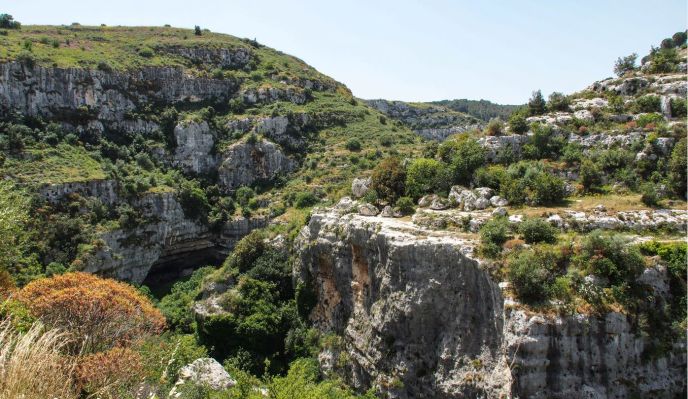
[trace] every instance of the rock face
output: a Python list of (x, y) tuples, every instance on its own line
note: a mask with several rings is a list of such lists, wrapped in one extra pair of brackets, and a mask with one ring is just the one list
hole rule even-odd
[(363, 389), (374, 385), (390, 398), (490, 398), (509, 397), (532, 398), (612, 398), (645, 397), (672, 398), (685, 392), (686, 346), (679, 342), (673, 352), (653, 361), (645, 361), (642, 355), (647, 344), (644, 338), (636, 334), (625, 315), (613, 312), (600, 316), (547, 317), (517, 309), (472, 255), (473, 243), (450, 233), (423, 229), (398, 219), (370, 218), (335, 210), (316, 210), (297, 240), (298, 263), (295, 270), (299, 279), (312, 282), (318, 300), (310, 316), (317, 327), (343, 336), (345, 346), (324, 351), (320, 358), (324, 367), (336, 367), (331, 360), (337, 351), (346, 351), (352, 364), (341, 371), (356, 388)]
[(414, 132), (428, 139), (441, 141), (453, 134), (465, 132), (477, 128), (482, 128), (483, 122), (467, 114), (461, 113), (439, 105), (427, 105), (419, 106), (399, 101), (391, 101), (379, 99), (377, 100), (366, 100), (367, 104), (385, 114), (391, 118), (399, 120), (410, 127)]
[(174, 133), (176, 144), (174, 156), (174, 164), (179, 167), (188, 172), (192, 172), (197, 174), (206, 172), (215, 167), (217, 163), (215, 155), (211, 154), (215, 143), (215, 136), (211, 131), (207, 122), (204, 121), (199, 123), (193, 122), (178, 124), (174, 129)]
[(281, 174), (289, 173), (297, 167), (297, 163), (285, 155), (277, 145), (266, 140), (260, 140), (254, 143), (243, 141), (229, 146), (222, 154), (222, 162), (218, 170), (220, 183), (223, 188), (229, 191), (234, 190), (241, 186), (249, 185), (259, 180), (270, 180)]
[(177, 392), (177, 387), (189, 383), (201, 386), (205, 386), (215, 391), (227, 389), (234, 386), (237, 382), (225, 371), (221, 364), (212, 358), (201, 358), (181, 368), (179, 372), (179, 378), (168, 397), (176, 398), (181, 396)]

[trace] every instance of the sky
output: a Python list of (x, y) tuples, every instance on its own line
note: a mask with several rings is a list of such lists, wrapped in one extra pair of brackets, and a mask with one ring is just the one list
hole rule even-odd
[(491, 1), (435, 0), (228, 0), (223, 1), (181, 0), (3, 0), (0, 4), (0, 13), (8, 13), (24, 24), (67, 24), (78, 22), (84, 25), (165, 25), (192, 28), (196, 25), (218, 32), (256, 39), (261, 43), (298, 57), (322, 72), (347, 85), (357, 97), (412, 101), (428, 101), (459, 98), (484, 99), (506, 104), (525, 103), (533, 90), (540, 89), (546, 95), (553, 91), (569, 93), (583, 89), (593, 82), (612, 75), (614, 61), (619, 57), (635, 52), (641, 57), (664, 38), (686, 28), (688, 11), (685, 0), (551, 0)]

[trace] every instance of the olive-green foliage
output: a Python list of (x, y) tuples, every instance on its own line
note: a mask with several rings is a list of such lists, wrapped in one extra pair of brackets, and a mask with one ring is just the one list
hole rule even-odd
[(547, 105), (547, 109), (552, 112), (553, 111), (568, 111), (570, 104), (570, 100), (567, 96), (562, 93), (558, 92), (554, 92), (549, 95)]
[(538, 90), (533, 92), (531, 97), (528, 102), (528, 110), (530, 116), (541, 115), (546, 112), (546, 103), (544, 98), (540, 90)]
[(360, 141), (354, 138), (348, 140), (345, 144), (345, 148), (350, 151), (355, 152), (360, 151), (361, 149), (361, 145)]
[(678, 118), (682, 117), (686, 118), (688, 109), (688, 104), (684, 98), (674, 98), (670, 100), (670, 105), (671, 113), (672, 117)]
[(438, 153), (443, 162), (449, 163), (449, 169), (453, 183), (467, 186), (470, 182), (474, 171), (485, 163), (485, 149), (475, 140), (463, 136), (457, 139), (447, 140), (439, 146)]
[(508, 174), (508, 178), (501, 183), (500, 192), (511, 204), (547, 205), (559, 203), (566, 197), (566, 193), (565, 182), (560, 178), (550, 173), (541, 162), (522, 161), (510, 166), (507, 170)]
[(12, 16), (13, 15), (6, 14), (2, 13), (4, 14), (0, 14), (0, 28), (5, 29), (20, 29), (21, 27), (21, 23), (17, 21), (16, 22)]
[(419, 158), (412, 161), (408, 167), (407, 172), (405, 185), (407, 195), (413, 198), (418, 198), (425, 194), (442, 191), (448, 189), (448, 175), (446, 169), (442, 163), (436, 160), (432, 159)]
[(597, 189), (602, 182), (601, 175), (602, 177), (602, 171), (596, 163), (589, 159), (584, 159), (581, 165), (579, 174), (582, 186), (585, 190), (590, 191)]
[(687, 184), (686, 182), (687, 178), (686, 174), (688, 167), (687, 139), (684, 136), (676, 145), (672, 151), (671, 157), (669, 163), (669, 185), (675, 194), (685, 199), (687, 194)]
[(503, 134), (504, 130), (504, 123), (499, 119), (495, 118), (495, 119), (490, 120), (486, 127), (485, 126), (484, 132), (489, 136), (499, 136)]
[(661, 110), (660, 97), (653, 95), (647, 95), (637, 98), (635, 101), (635, 110), (640, 113), (645, 113), (660, 112)]
[(523, 134), (527, 132), (529, 127), (527, 123), (526, 118), (528, 115), (528, 108), (522, 107), (511, 114), (508, 121), (509, 128), (511, 133), (518, 134)]
[(169, 327), (185, 333), (189, 333), (193, 332), (195, 328), (192, 310), (193, 301), (197, 298), (200, 293), (204, 278), (212, 273), (214, 268), (209, 266), (198, 269), (194, 272), (189, 279), (176, 282), (172, 287), (170, 293), (162, 298), (158, 305), (166, 319)]
[(636, 121), (639, 126), (643, 128), (651, 124), (655, 124), (663, 123), (664, 119), (662, 115), (658, 113), (648, 113), (639, 116)]
[(168, 331), (160, 335), (153, 335), (135, 344), (134, 349), (139, 353), (147, 383), (158, 392), (155, 392), (162, 397), (168, 394), (172, 386), (178, 377), (179, 370), (186, 365), (197, 359), (209, 356), (206, 348), (198, 344), (194, 335), (177, 333)]
[(611, 285), (617, 285), (623, 283), (633, 283), (640, 274), (644, 268), (644, 260), (637, 247), (628, 245), (628, 240), (619, 235), (610, 235), (598, 230), (596, 230), (587, 235), (582, 245), (581, 256), (579, 260), (580, 264), (587, 270), (596, 275), (607, 279)]
[(411, 214), (414, 212), (415, 206), (415, 205), (412, 198), (408, 197), (400, 197), (396, 202), (396, 209), (400, 212), (405, 215)]
[(685, 44), (686, 44), (687, 35), (686, 31), (682, 31), (680, 32), (676, 32), (672, 37), (672, 39), (675, 45), (679, 47), (684, 45)]
[(567, 141), (563, 135), (556, 134), (550, 125), (542, 124), (537, 123), (532, 126), (533, 134), (528, 141), (523, 147), (523, 156), (527, 159), (543, 159), (547, 158), (554, 159), (558, 158), (563, 148)]
[(316, 204), (320, 201), (318, 197), (311, 191), (304, 191), (296, 193), (294, 203), (295, 207), (300, 209), (312, 206)]
[(5, 270), (21, 256), (26, 247), (28, 237), (26, 225), (29, 219), (29, 195), (9, 180), (0, 180), (0, 270)]
[(535, 304), (543, 302), (551, 297), (556, 290), (556, 278), (560, 273), (561, 268), (559, 266), (561, 261), (560, 256), (555, 249), (547, 247), (537, 247), (533, 249), (521, 251), (512, 256), (508, 261), (508, 277), (511, 284), (519, 299), (526, 303)]
[(661, 48), (659, 49), (653, 48), (650, 55), (651, 64), (647, 71), (650, 73), (667, 73), (676, 71), (680, 60), (676, 48)]
[(481, 249), (484, 254), (489, 257), (495, 257), (501, 252), (502, 246), (510, 236), (508, 221), (505, 217), (497, 217), (495, 218), (491, 219), (482, 226), (480, 230)]
[(192, 181), (185, 181), (181, 186), (178, 195), (180, 204), (188, 217), (203, 220), (207, 220), (208, 213), (210, 209), (210, 205), (207, 198), (205, 191), (200, 188), (196, 182)]
[(529, 244), (542, 242), (549, 243), (554, 243), (557, 239), (556, 235), (557, 231), (552, 225), (542, 218), (528, 218), (519, 224), (519, 232), (522, 236), (525, 242)]
[(376, 191), (380, 198), (393, 204), (399, 196), (403, 195), (405, 191), (406, 170), (398, 157), (390, 157), (383, 160), (375, 167), (371, 176), (372, 189)]
[(624, 75), (628, 72), (633, 71), (636, 67), (637, 53), (632, 54), (624, 57), (619, 57), (615, 63), (614, 70), (615, 74), (620, 77)]
[(565, 145), (562, 151), (562, 155), (561, 159), (567, 163), (568, 165), (572, 165), (580, 163), (583, 158), (583, 150), (581, 145), (577, 143), (572, 143), (570, 142)]
[(480, 167), (474, 172), (473, 183), (475, 187), (488, 187), (498, 191), (500, 188), (503, 182), (507, 181), (509, 177), (506, 168), (501, 165), (490, 165), (488, 166)]
[(266, 247), (264, 239), (263, 233), (258, 230), (255, 230), (242, 238), (236, 245), (232, 253), (223, 263), (223, 268), (231, 269), (235, 269), (240, 273), (244, 273), (248, 271), (258, 257), (262, 254)]

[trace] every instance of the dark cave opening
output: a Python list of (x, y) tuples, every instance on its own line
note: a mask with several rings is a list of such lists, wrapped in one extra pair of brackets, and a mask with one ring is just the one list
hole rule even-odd
[(213, 248), (206, 249), (190, 252), (173, 254), (162, 256), (152, 266), (142, 284), (148, 287), (155, 298), (160, 299), (170, 293), (172, 287), (176, 282), (185, 280), (189, 278), (195, 270), (207, 266), (219, 267), (225, 258), (218, 251)]

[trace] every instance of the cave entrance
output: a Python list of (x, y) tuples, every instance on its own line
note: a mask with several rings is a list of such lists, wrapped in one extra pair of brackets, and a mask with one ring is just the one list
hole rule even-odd
[(155, 298), (160, 299), (164, 296), (170, 293), (173, 284), (179, 281), (188, 279), (194, 271), (202, 267), (208, 266), (219, 267), (222, 263), (225, 257), (212, 247), (206, 249), (190, 252), (166, 255), (161, 257), (154, 263), (142, 284), (148, 287)]

